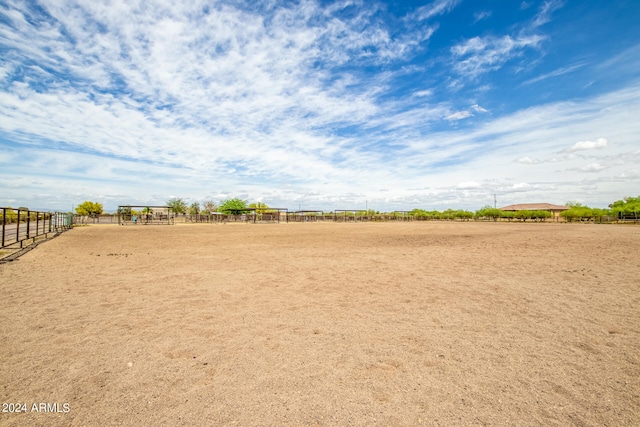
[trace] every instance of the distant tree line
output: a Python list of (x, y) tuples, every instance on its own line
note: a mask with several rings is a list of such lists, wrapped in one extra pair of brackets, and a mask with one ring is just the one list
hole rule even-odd
[(567, 205), (570, 209), (559, 214), (569, 222), (576, 221), (590, 221), (604, 217), (615, 217), (619, 219), (640, 219), (640, 196), (637, 197), (626, 197), (621, 200), (618, 200), (609, 205), (608, 209), (592, 208), (577, 202), (568, 202)]
[[(551, 213), (544, 210), (505, 211), (489, 206), (485, 206), (475, 212), (449, 209), (443, 211), (416, 209), (402, 213), (421, 220), (457, 220), (468, 221), (474, 219), (494, 220), (543, 221), (551, 217)], [(189, 205), (181, 198), (171, 198), (166, 203), (176, 214), (205, 215), (216, 212), (225, 214), (236, 215), (253, 211), (259, 214), (273, 211), (264, 203), (258, 202), (249, 204), (248, 201), (237, 198), (231, 198), (222, 201), (218, 204), (211, 200), (206, 200), (201, 203), (195, 201)], [(560, 214), (566, 221), (587, 221), (602, 217), (631, 218), (640, 219), (640, 196), (636, 197), (626, 197), (612, 203), (605, 209), (588, 207), (578, 202), (567, 202), (568, 209)], [(75, 208), (76, 215), (91, 216), (103, 214), (103, 206), (99, 202), (85, 201)], [(358, 211), (356, 215), (363, 216), (372, 216), (381, 213), (370, 209), (366, 211)], [(7, 207), (7, 215), (13, 219), (16, 214)], [(152, 213), (151, 208), (144, 208), (141, 213)], [(401, 214), (398, 212), (391, 212), (389, 214)], [(141, 212), (130, 212), (137, 215)], [(25, 207), (19, 209), (26, 211)]]
[(508, 211), (504, 211), (500, 209), (489, 206), (486, 206), (475, 212), (475, 217), (478, 219), (487, 219), (496, 221), (499, 219), (516, 220), (524, 222), (528, 220), (537, 221), (544, 221), (547, 219), (552, 217), (552, 213), (545, 210), (530, 210)]

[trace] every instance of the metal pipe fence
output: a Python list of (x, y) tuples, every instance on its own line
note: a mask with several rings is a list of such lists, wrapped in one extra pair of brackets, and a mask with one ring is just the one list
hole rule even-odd
[(67, 213), (34, 211), (17, 208), (19, 209), (5, 207), (0, 209), (1, 232), (0, 239), (0, 248), (8, 247), (19, 244), (21, 249), (26, 241), (31, 240), (31, 244), (40, 236), (48, 237), (48, 234), (55, 233), (71, 228), (73, 221), (73, 216)]

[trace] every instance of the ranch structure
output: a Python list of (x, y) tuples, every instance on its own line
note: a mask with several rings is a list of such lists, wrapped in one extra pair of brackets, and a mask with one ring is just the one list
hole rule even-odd
[(571, 208), (567, 206), (556, 205), (548, 203), (531, 203), (529, 204), (514, 204), (506, 206), (499, 208), (501, 210), (507, 212), (530, 211), (547, 211), (552, 214), (552, 218), (556, 219), (560, 218), (560, 214), (565, 211)]

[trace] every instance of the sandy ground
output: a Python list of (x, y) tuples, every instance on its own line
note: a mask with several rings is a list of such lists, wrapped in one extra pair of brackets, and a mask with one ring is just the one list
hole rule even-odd
[(25, 403), (26, 413), (0, 413), (0, 425), (247, 425), (392, 425), (640, 426), (640, 230), (638, 226), (550, 224), (418, 222), (375, 224), (248, 224), (152, 226), (90, 226), (77, 228), (37, 247), (14, 262), (0, 265), (0, 398), (5, 412)]

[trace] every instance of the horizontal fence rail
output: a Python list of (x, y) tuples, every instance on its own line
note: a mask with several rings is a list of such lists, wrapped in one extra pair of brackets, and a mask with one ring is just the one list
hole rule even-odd
[(34, 242), (36, 238), (42, 236), (46, 237), (51, 233), (56, 233), (71, 228), (73, 221), (73, 215), (67, 213), (34, 211), (24, 209), (6, 208), (0, 208), (1, 233), (0, 240), (0, 248), (8, 247), (19, 244), (21, 249), (26, 241)]

